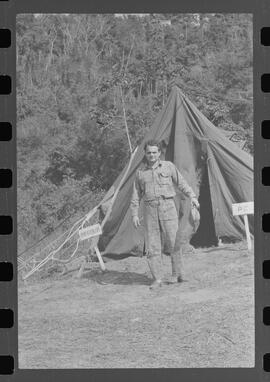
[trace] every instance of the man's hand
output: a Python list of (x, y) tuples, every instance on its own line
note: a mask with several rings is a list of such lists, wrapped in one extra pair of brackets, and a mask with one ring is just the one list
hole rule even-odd
[(140, 227), (140, 220), (138, 216), (134, 216), (133, 219), (133, 223), (136, 229), (137, 228), (138, 228), (139, 225)]
[(191, 205), (192, 207), (195, 206), (198, 210), (200, 207), (200, 205), (197, 199), (198, 198), (191, 198)]

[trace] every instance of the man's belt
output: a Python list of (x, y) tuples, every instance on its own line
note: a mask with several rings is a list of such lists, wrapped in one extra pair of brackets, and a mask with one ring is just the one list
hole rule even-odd
[(174, 198), (175, 197), (170, 197), (160, 196), (156, 198), (151, 200), (145, 200), (144, 203), (151, 206), (159, 206), (163, 201), (168, 200), (173, 200)]

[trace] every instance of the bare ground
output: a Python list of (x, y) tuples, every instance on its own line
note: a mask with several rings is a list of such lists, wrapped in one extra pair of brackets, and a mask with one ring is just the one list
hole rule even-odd
[[(186, 280), (183, 284), (165, 286), (156, 291), (149, 291), (151, 280), (145, 259), (132, 257), (122, 260), (106, 262), (107, 270), (104, 274), (96, 268), (86, 272), (81, 280), (74, 279), (72, 272), (63, 276), (55, 275), (39, 281), (31, 281), (19, 284), (19, 368), (181, 368), (204, 367), (254, 367), (254, 295), (253, 254), (247, 252), (243, 243), (216, 248), (200, 249), (184, 255), (185, 275)], [(165, 258), (164, 266), (168, 275), (170, 271), (169, 258)]]

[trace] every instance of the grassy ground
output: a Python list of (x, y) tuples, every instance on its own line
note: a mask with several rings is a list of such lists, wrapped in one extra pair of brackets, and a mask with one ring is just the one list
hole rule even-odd
[[(107, 270), (104, 274), (98, 269), (87, 270), (81, 280), (74, 279), (72, 272), (61, 277), (57, 275), (19, 285), (19, 368), (162, 368), (221, 367), (254, 367), (254, 293), (253, 254), (246, 252), (243, 243), (216, 248), (200, 249), (184, 255), (185, 275), (186, 282), (179, 285), (164, 286), (157, 291), (149, 291), (151, 280), (145, 259), (131, 257), (123, 260), (106, 262)], [(165, 258), (165, 272), (170, 273), (170, 259)]]

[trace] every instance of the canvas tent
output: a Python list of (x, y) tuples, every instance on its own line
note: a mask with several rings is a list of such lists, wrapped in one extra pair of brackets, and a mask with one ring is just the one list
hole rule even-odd
[[(238, 216), (232, 216), (232, 203), (253, 201), (253, 157), (242, 150), (234, 143), (227, 139), (220, 129), (216, 128), (195, 106), (181, 91), (178, 87), (174, 86), (165, 105), (158, 115), (138, 149), (132, 163), (126, 179), (121, 188), (113, 206), (111, 215), (104, 227), (104, 231), (99, 241), (99, 247), (103, 254), (115, 258), (135, 253), (138, 248), (142, 251), (143, 245), (143, 225), (137, 230), (133, 227), (130, 208), (130, 203), (133, 183), (136, 171), (143, 161), (145, 140), (154, 139), (163, 143), (163, 158), (174, 163), (199, 197), (201, 219), (199, 228), (193, 237), (191, 243), (198, 246), (209, 246), (215, 244), (218, 238), (242, 239), (245, 235), (244, 221)], [(180, 214), (180, 234), (190, 240), (189, 234), (184, 232), (188, 226), (190, 211), (190, 202), (178, 192), (176, 199), (176, 204)], [(103, 201), (104, 207), (109, 202), (124, 173), (124, 169), (108, 192)], [(249, 219), (251, 233), (253, 230), (253, 220), (252, 215)]]

